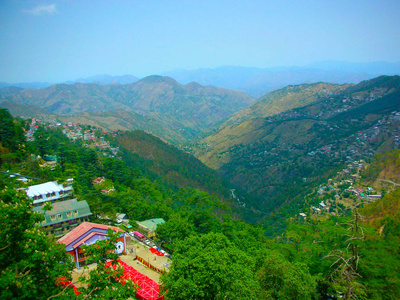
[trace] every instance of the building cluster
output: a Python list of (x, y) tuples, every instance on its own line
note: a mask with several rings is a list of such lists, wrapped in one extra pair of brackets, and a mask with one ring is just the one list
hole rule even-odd
[(306, 212), (298, 213), (300, 217), (305, 218), (309, 215), (317, 215), (330, 214), (335, 216), (338, 215), (338, 205), (342, 209), (346, 209), (346, 207), (341, 199), (346, 192), (348, 196), (353, 195), (355, 198), (350, 202), (372, 202), (382, 197), (382, 195), (377, 193), (371, 186), (363, 187), (357, 183), (360, 177), (360, 174), (364, 169), (365, 160), (360, 160), (358, 161), (353, 161), (347, 165), (345, 169), (337, 173), (336, 179), (329, 179), (327, 185), (321, 185), (316, 191), (317, 198), (313, 200), (314, 204), (319, 199), (318, 205), (311, 206), (307, 216)]
[(46, 232), (50, 236), (60, 237), (71, 231), (81, 223), (89, 220), (89, 218), (92, 214), (89, 205), (85, 200), (79, 201), (74, 198), (72, 184), (73, 180), (69, 179), (66, 183), (62, 184), (55, 182), (49, 182), (31, 186), (25, 189), (25, 191), (28, 197), (32, 202), (32, 211), (44, 214), (44, 219), (40, 225)]

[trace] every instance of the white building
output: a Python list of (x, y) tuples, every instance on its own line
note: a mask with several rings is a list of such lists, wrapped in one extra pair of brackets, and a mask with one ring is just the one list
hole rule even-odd
[(67, 184), (59, 184), (55, 181), (31, 186), (26, 189), (26, 194), (32, 201), (33, 206), (38, 206), (45, 202), (50, 201), (55, 201), (60, 200), (69, 199), (73, 197), (72, 179), (68, 179)]

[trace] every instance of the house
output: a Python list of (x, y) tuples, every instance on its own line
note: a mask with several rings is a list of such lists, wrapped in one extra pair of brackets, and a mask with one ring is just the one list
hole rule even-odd
[(95, 184), (99, 184), (103, 182), (104, 180), (104, 178), (100, 177), (95, 178), (97, 179), (92, 180), (92, 183)]
[(50, 168), (50, 170), (55, 170), (55, 169), (58, 164), (56, 161), (49, 161), (45, 162), (46, 163), (40, 165), (40, 167), (45, 168)]
[(125, 223), (129, 223), (129, 220), (127, 215), (126, 214), (118, 213), (116, 215), (116, 222), (119, 224)]
[(72, 257), (75, 262), (77, 268), (78, 268), (89, 263), (82, 250), (80, 246), (86, 245), (90, 245), (102, 240), (108, 239), (107, 234), (107, 230), (111, 229), (115, 232), (119, 232), (119, 236), (117, 240), (115, 253), (120, 254), (126, 254), (126, 244), (125, 231), (117, 227), (87, 222), (82, 222), (79, 226), (75, 228), (70, 232), (61, 238), (56, 241), (63, 244), (66, 246), (66, 252)]
[(166, 222), (161, 218), (154, 218), (156, 219), (151, 219), (139, 222), (138, 220), (137, 223), (139, 225), (139, 229), (145, 231), (148, 237), (154, 237), (155, 235), (155, 231), (158, 225)]
[(26, 193), (29, 199), (31, 199), (33, 206), (39, 206), (48, 201), (53, 202), (62, 200), (66, 199), (70, 199), (73, 197), (72, 178), (65, 184), (59, 184), (55, 181), (45, 183), (31, 186), (26, 189)]
[(45, 205), (33, 207), (32, 210), (38, 212), (43, 213), (45, 218), (41, 223), (42, 228), (46, 230), (48, 236), (53, 235), (56, 237), (60, 237), (66, 234), (83, 222), (89, 220), (89, 216), (92, 215), (90, 208), (86, 201), (77, 201), (76, 199), (64, 200), (66, 201), (56, 202), (52, 203), (52, 209), (47, 211), (43, 210), (44, 206)]

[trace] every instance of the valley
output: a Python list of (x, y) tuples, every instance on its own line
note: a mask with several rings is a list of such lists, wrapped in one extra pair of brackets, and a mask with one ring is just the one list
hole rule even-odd
[[(398, 204), (400, 123), (400, 76), (383, 76), (355, 85), (339, 85), (319, 83), (291, 86), (269, 93), (255, 102), (249, 98), (236, 98), (237, 103), (229, 108), (230, 92), (217, 90), (205, 92), (201, 86), (193, 84), (182, 87), (167, 78), (153, 77), (137, 83), (157, 90), (147, 103), (144, 95), (127, 109), (104, 111), (83, 111), (77, 115), (48, 114), (45, 107), (17, 103), (22, 91), (3, 97), (10, 110), (36, 116), (13, 119), (6, 109), (1, 109), (0, 144), (0, 161), (3, 211), (12, 211), (11, 199), (29, 207), (15, 190), (35, 183), (19, 181), (13, 175), (18, 173), (42, 182), (72, 179), (76, 198), (87, 202), (93, 215), (91, 221), (99, 223), (115, 219), (116, 214), (126, 214), (134, 227), (139, 220), (161, 218), (166, 221), (157, 228), (154, 240), (173, 255), (173, 268), (160, 277), (161, 283), (169, 289), (168, 299), (177, 299), (182, 292), (201, 297), (201, 293), (209, 293), (207, 297), (216, 298), (220, 290), (232, 296), (237, 290), (246, 291), (237, 299), (258, 299), (260, 294), (287, 295), (286, 287), (296, 281), (295, 297), (312, 299), (338, 298), (352, 286), (360, 297), (381, 299), (396, 298), (399, 294), (397, 278), (399, 257), (395, 245), (398, 241), (399, 208)], [(349, 246), (360, 251), (360, 267), (345, 271), (363, 276), (358, 279), (347, 279), (333, 271), (333, 255), (339, 251), (350, 257)], [(184, 101), (205, 105), (206, 109), (186, 112)], [(8, 241), (17, 232), (2, 218)], [(270, 287), (269, 273), (282, 281), (282, 288)], [(204, 291), (198, 288), (200, 281), (217, 289)], [(197, 268), (202, 280), (192, 276), (191, 268)], [(365, 231), (352, 230), (349, 224), (365, 227)], [(186, 132), (176, 130), (188, 121)], [(122, 105), (116, 92), (113, 104)], [(349, 231), (357, 242), (344, 238)], [(232, 284), (238, 274), (246, 279)], [(4, 268), (15, 268), (3, 259)], [(377, 253), (384, 258), (382, 263), (376, 260)], [(213, 101), (219, 106), (218, 110), (211, 109)], [(57, 288), (53, 286), (47, 293), (56, 293)], [(66, 265), (58, 272), (69, 272)], [(21, 279), (15, 276), (10, 286)], [(83, 296), (90, 292), (80, 287)], [(63, 97), (65, 89), (55, 97)], [(366, 288), (356, 288), (361, 282)]]

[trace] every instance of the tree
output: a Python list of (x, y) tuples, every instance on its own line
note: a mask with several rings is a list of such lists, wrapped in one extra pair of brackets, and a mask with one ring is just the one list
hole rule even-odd
[(0, 164), (20, 161), (25, 155), (25, 137), (23, 128), (19, 122), (15, 121), (9, 112), (5, 109), (0, 109)]
[(276, 251), (271, 251), (266, 257), (261, 268), (257, 273), (257, 279), (259, 282), (262, 290), (261, 295), (261, 299), (311, 299), (316, 290), (316, 283), (314, 278), (310, 274), (306, 265), (302, 263), (298, 262), (291, 263), (284, 258), (281, 254)]
[(0, 239), (2, 243), (0, 247), (0, 299), (45, 299), (51, 295), (58, 293), (61, 289), (55, 284), (58, 277), (63, 276), (69, 277), (68, 273), (72, 268), (72, 262), (66, 253), (63, 245), (57, 244), (54, 240), (47, 237), (45, 233), (38, 224), (44, 219), (42, 214), (34, 212), (30, 209), (30, 201), (26, 196), (24, 192), (18, 192), (10, 188), (6, 188), (0, 192)]
[(347, 245), (345, 250), (336, 249), (331, 251), (325, 258), (335, 258), (336, 260), (330, 267), (335, 267), (331, 277), (334, 283), (334, 289), (339, 292), (343, 293), (344, 299), (349, 299), (364, 295), (364, 290), (362, 285), (356, 280), (362, 277), (358, 272), (359, 262), (360, 257), (359, 252), (359, 243), (364, 240), (364, 235), (363, 228), (359, 226), (359, 221), (362, 217), (358, 213), (355, 207), (353, 214), (353, 219), (348, 223), (338, 225), (346, 225), (350, 233), (345, 235), (347, 237), (345, 241)]
[(0, 143), (11, 150), (18, 150), (25, 141), (25, 138), (23, 128), (21, 124), (15, 121), (7, 109), (0, 109)]
[(158, 225), (156, 231), (157, 235), (162, 242), (163, 243), (168, 243), (168, 247), (170, 250), (174, 250), (174, 245), (180, 241), (184, 240), (187, 237), (191, 235), (196, 235), (195, 229), (193, 224), (189, 221), (189, 217), (187, 211), (180, 211), (171, 214), (168, 220), (164, 223)]
[(174, 260), (170, 271), (162, 276), (162, 280), (167, 291), (165, 299), (257, 299), (259, 290), (258, 283), (254, 280), (252, 269), (254, 263), (250, 257), (236, 247), (221, 233), (211, 233), (201, 236), (191, 236), (177, 244), (174, 253)]

